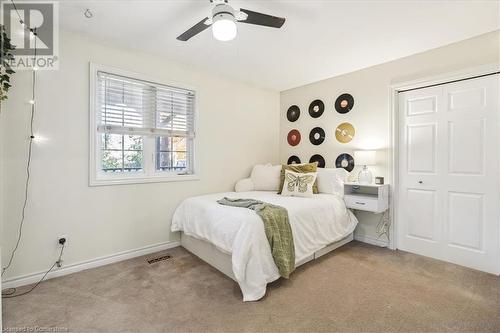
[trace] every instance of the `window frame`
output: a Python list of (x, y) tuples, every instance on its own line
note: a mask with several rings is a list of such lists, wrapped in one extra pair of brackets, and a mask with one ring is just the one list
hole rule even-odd
[[(199, 180), (198, 172), (199, 170), (196, 157), (198, 139), (196, 138), (198, 119), (198, 92), (196, 88), (179, 82), (167, 82), (141, 74), (108, 66), (98, 64), (90, 62), (89, 65), (90, 70), (89, 91), (89, 186), (96, 186), (149, 183), (172, 182)], [(143, 171), (136, 173), (106, 174), (101, 171), (101, 149), (100, 145), (102, 132), (97, 131), (97, 93), (96, 89), (97, 85), (97, 75), (99, 71), (121, 76), (158, 85), (162, 85), (189, 90), (195, 92), (193, 116), (195, 137), (192, 139), (191, 156), (193, 173), (184, 175), (175, 173), (168, 171), (160, 171), (156, 170), (156, 164), (155, 137), (151, 136), (143, 136), (143, 160), (149, 159), (149, 162), (145, 162), (143, 166)]]

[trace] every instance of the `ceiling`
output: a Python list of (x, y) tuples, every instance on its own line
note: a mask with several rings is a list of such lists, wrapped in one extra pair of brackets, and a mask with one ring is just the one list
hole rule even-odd
[[(66, 0), (60, 2), (60, 13), (61, 29), (80, 33), (119, 46), (137, 49), (270, 89), (281, 91), (389, 61), (462, 40), (500, 28), (499, 1), (406, 1), (336, 1), (294, 0), (280, 1), (234, 0), (229, 3), (234, 7), (248, 9), (287, 18), (281, 30), (245, 24), (238, 24), (238, 35), (234, 41), (221, 42), (214, 39), (209, 29), (185, 42), (177, 41), (176, 37), (210, 13), (211, 5), (208, 0), (120, 1), (84, 1)], [(95, 16), (90, 19), (84, 18), (84, 8), (90, 8)]]

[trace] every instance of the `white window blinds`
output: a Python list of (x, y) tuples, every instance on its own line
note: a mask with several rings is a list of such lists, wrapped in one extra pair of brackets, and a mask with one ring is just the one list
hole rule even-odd
[(99, 71), (97, 75), (97, 132), (107, 133), (150, 136), (181, 137), (193, 139), (195, 135), (194, 128), (195, 93), (194, 91), (147, 82)]

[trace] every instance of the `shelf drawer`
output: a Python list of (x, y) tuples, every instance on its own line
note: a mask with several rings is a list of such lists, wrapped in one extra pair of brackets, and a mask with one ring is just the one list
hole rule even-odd
[(345, 195), (344, 198), (346, 204), (348, 208), (361, 210), (374, 212), (378, 212), (379, 210), (379, 202), (378, 198), (358, 195)]

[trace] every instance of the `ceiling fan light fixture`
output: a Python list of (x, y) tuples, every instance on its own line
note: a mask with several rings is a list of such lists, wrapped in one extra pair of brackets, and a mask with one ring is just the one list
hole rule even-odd
[(219, 13), (213, 17), (212, 31), (214, 38), (220, 41), (229, 41), (235, 38), (237, 34), (237, 28), (234, 16), (229, 13)]
[(211, 15), (201, 20), (176, 38), (180, 41), (187, 41), (212, 26), (212, 31), (214, 38), (220, 41), (229, 41), (235, 38), (237, 34), (237, 24), (248, 24), (276, 28), (281, 28), (285, 22), (285, 18), (265, 14), (241, 8), (238, 10), (234, 10), (233, 7), (228, 4), (228, 0), (209, 0), (214, 6)]

